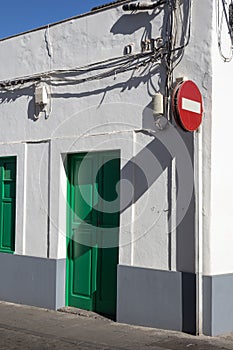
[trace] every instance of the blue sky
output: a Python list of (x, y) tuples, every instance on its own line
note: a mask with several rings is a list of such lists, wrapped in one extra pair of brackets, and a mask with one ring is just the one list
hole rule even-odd
[(37, 1), (33, 0), (20, 0), (4, 1), (2, 0), (0, 10), (0, 38), (4, 38), (22, 32), (67, 18), (89, 11), (93, 7), (112, 1), (113, 0), (41, 0)]

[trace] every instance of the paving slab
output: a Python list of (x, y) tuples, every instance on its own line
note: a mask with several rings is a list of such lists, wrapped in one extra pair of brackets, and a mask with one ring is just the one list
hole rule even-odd
[(0, 302), (0, 349), (14, 350), (25, 349), (42, 350), (47, 349), (62, 350), (64, 349), (71, 350), (75, 349), (80, 350), (94, 349), (99, 350), (142, 350), (146, 349), (157, 350), (177, 350), (182, 349), (207, 350), (212, 349), (221, 350), (233, 350), (233, 334), (217, 337), (193, 336), (179, 332), (170, 331), (120, 324), (97, 314), (74, 308), (66, 308), (61, 310), (61, 312), (42, 309), (26, 306)]

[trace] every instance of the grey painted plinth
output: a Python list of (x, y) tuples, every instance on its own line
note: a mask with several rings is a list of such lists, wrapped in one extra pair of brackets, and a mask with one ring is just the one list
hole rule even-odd
[(17, 303), (52, 309), (57, 309), (65, 305), (65, 259), (61, 260), (47, 259), (0, 253), (0, 300)]
[(119, 265), (118, 268), (118, 282), (117, 305), (117, 321), (125, 323), (179, 331), (185, 331), (189, 333), (196, 333), (196, 290), (195, 275), (186, 273), (156, 270)]
[(203, 279), (203, 334), (211, 336), (215, 336), (226, 333), (233, 332), (233, 274), (224, 274), (226, 275), (204, 276)]

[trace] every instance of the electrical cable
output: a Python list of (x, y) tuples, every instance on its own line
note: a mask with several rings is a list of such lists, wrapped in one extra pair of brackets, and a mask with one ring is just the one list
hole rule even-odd
[(229, 33), (231, 37), (231, 41), (233, 42), (232, 33), (232, 29), (230, 25), (228, 15), (226, 9), (226, 4), (225, 0), (222, 0), (223, 10), (225, 18), (229, 32)]
[[(131, 63), (137, 60), (142, 60), (151, 56), (151, 52), (148, 53), (131, 54), (127, 55), (113, 58), (98, 62), (83, 66), (77, 67), (70, 69), (61, 69), (49, 71), (28, 76), (25, 76), (9, 80), (0, 81), (0, 87), (3, 88), (8, 88), (6, 87), (12, 88), (26, 83), (42, 81), (51, 79), (51, 77), (55, 80), (57, 75), (68, 74), (87, 74), (94, 71), (100, 71), (111, 67), (113, 72), (120, 70), (123, 64)], [(85, 78), (84, 81), (92, 79), (90, 78)], [(101, 78), (101, 74), (96, 76)], [(66, 80), (63, 76), (62, 80)]]
[(165, 84), (165, 116), (166, 114), (168, 119), (169, 117), (169, 112), (168, 114), (169, 105), (169, 101), (171, 82), (172, 60), (173, 32), (173, 11), (174, 9), (173, 4), (173, 0), (169, 0), (169, 17), (167, 23), (166, 35), (167, 37), (167, 44), (168, 52), (165, 58), (165, 63), (167, 68), (167, 72)]
[[(180, 61), (174, 66), (174, 53), (184, 49), (188, 45), (190, 37), (191, 10), (189, 14), (188, 37), (184, 44), (176, 47), (176, 43), (178, 30), (178, 18), (176, 12), (177, 7), (176, 0), (166, 0), (169, 7), (169, 14), (166, 26), (166, 39), (162, 45), (148, 52), (144, 52), (136, 54), (130, 54), (123, 56), (116, 57), (93, 63), (68, 69), (51, 70), (46, 72), (36, 74), (29, 76), (25, 76), (10, 80), (0, 81), (0, 87), (6, 90), (13, 89), (25, 84), (39, 82), (46, 82), (54, 85), (69, 84), (78, 84), (90, 81), (102, 79), (128, 71), (135, 70), (143, 66), (146, 66), (151, 63), (161, 61), (164, 59), (167, 69), (167, 75), (165, 92), (167, 100), (168, 100), (172, 82), (172, 74), (175, 67)], [(156, 4), (161, 4), (164, 0), (158, 0)], [(184, 26), (182, 32), (184, 35)]]
[(148, 57), (144, 60), (140, 61), (132, 62), (123, 66), (109, 70), (109, 71), (92, 76), (80, 79), (75, 78), (71, 79), (58, 78), (50, 77), (52, 78), (50, 83), (54, 85), (55, 85), (59, 84), (59, 80), (65, 84), (69, 82), (69, 83), (78, 84), (96, 80), (100, 80), (108, 77), (115, 76), (118, 74), (128, 71), (130, 71), (141, 68), (142, 67), (147, 65), (155, 60), (159, 60), (161, 57), (160, 53), (156, 56), (155, 54), (153, 57)]
[[(229, 62), (232, 60), (233, 56), (233, 28), (231, 24), (232, 21), (231, 12), (233, 12), (233, 4), (232, 0), (231, 1), (229, 5), (225, 0), (222, 0), (222, 12), (220, 16), (220, 7), (219, 0), (217, 0), (216, 6), (217, 22), (217, 27), (218, 43), (218, 47), (220, 55), (224, 62)], [(227, 56), (223, 53), (222, 44), (222, 34), (224, 18), (225, 18), (226, 24), (228, 29), (228, 33), (230, 37), (230, 42), (231, 42), (229, 55)], [(228, 16), (226, 6), (227, 4), (229, 8), (229, 18)]]
[[(177, 0), (169, 0), (169, 15), (167, 21), (167, 27), (166, 31), (167, 41), (167, 47), (168, 51), (165, 59), (165, 63), (167, 72), (165, 84), (165, 111), (169, 119), (170, 111), (169, 113), (170, 99), (170, 92), (172, 87), (173, 81), (173, 74), (174, 70), (182, 60), (184, 53), (184, 49), (189, 45), (191, 34), (191, 0), (188, 0), (188, 19), (186, 27), (184, 25), (184, 20), (181, 12), (181, 8), (180, 4), (177, 4)], [(182, 39), (183, 43), (177, 46), (178, 36), (178, 24), (182, 22), (182, 27), (180, 35), (180, 42)], [(177, 11), (178, 11), (180, 19), (178, 19)]]
[(122, 8), (125, 11), (130, 11), (147, 10), (152, 10), (157, 8), (167, 3), (170, 0), (157, 0), (157, 2), (155, 3), (139, 3), (141, 2), (136, 3), (132, 3), (123, 5)]

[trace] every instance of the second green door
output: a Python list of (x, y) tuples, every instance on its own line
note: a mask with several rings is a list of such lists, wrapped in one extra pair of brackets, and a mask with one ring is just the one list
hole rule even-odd
[(116, 304), (118, 249), (119, 217), (119, 188), (118, 188), (120, 176), (120, 155), (118, 151), (109, 151), (107, 152), (98, 152), (77, 154), (68, 156), (68, 229), (67, 252), (67, 305), (94, 311), (104, 314), (114, 316), (116, 311)]

